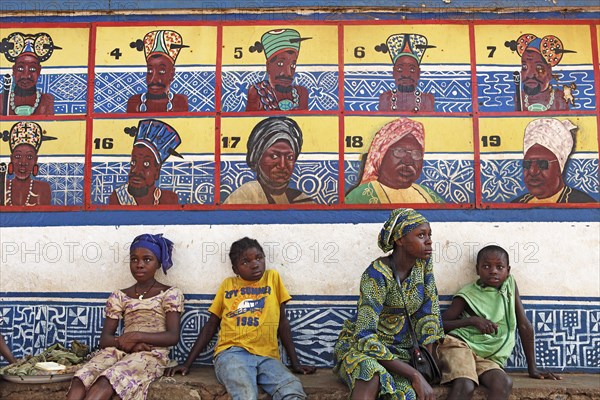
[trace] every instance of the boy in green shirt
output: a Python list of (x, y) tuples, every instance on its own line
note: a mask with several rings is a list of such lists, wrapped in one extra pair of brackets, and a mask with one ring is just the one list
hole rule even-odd
[(512, 380), (502, 368), (511, 354), (515, 345), (515, 332), (517, 328), (523, 346), (528, 366), (529, 377), (540, 379), (562, 379), (555, 374), (541, 372), (536, 368), (533, 328), (525, 313), (514, 277), (510, 274), (509, 255), (501, 246), (490, 245), (480, 250), (477, 256), (477, 267), (478, 281), (462, 288), (454, 297), (450, 306), (442, 315), (443, 325), (447, 336), (437, 350), (442, 374), (442, 384), (452, 382), (452, 387), (446, 400), (463, 400), (472, 398), (476, 385), (480, 384), (488, 389), (488, 399), (508, 399), (512, 388)]

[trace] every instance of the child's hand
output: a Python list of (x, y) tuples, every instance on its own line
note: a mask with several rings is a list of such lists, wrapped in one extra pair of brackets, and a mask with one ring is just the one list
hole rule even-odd
[(188, 374), (190, 370), (190, 368), (184, 365), (178, 365), (175, 367), (167, 368), (164, 372), (164, 376), (169, 376), (169, 377), (173, 376), (178, 372), (180, 372), (182, 376), (184, 376)]
[(486, 334), (498, 334), (498, 325), (484, 318), (482, 318), (477, 316), (469, 317), (469, 322), (478, 329), (481, 333)]
[(145, 343), (139, 343), (135, 344), (131, 351), (131, 353), (145, 351), (151, 351), (153, 348), (154, 347), (150, 345)]
[(435, 400), (436, 396), (432, 388), (422, 375), (419, 373), (417, 373), (415, 378), (410, 381), (416, 393), (419, 400)]
[(293, 365), (289, 368), (295, 373), (307, 375), (308, 374), (312, 374), (316, 372), (316, 367), (312, 366), (301, 365), (297, 364), (299, 365)]
[(137, 338), (137, 332), (127, 332), (129, 333), (125, 333), (118, 337), (119, 349), (125, 352), (130, 353), (134, 352), (133, 348), (137, 343), (138, 345)]
[(529, 371), (529, 378), (540, 379), (561, 380), (562, 380), (562, 377), (554, 373), (540, 371), (536, 369), (532, 369), (534, 370)]

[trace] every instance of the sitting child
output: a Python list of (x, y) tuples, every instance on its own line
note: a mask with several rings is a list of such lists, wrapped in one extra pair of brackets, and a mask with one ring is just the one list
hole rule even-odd
[[(173, 243), (160, 235), (143, 234), (135, 238), (130, 248), (130, 271), (136, 281), (130, 288), (113, 291), (106, 302), (106, 316), (100, 339), (100, 351), (76, 373), (72, 380), (67, 399), (109, 399), (115, 393), (124, 400), (146, 399), (149, 384), (160, 377), (169, 362), (169, 347), (178, 344), (180, 332), (180, 317), (183, 310), (183, 293), (177, 288), (168, 286), (156, 281), (155, 274), (162, 267), (164, 274), (173, 264), (171, 259)], [(124, 319), (124, 332), (119, 336), (115, 336), (120, 319)]]
[(314, 367), (300, 365), (292, 340), (290, 327), (285, 312), (285, 303), (291, 299), (277, 271), (273, 270), (265, 270), (265, 257), (263, 249), (256, 240), (245, 237), (233, 243), (229, 255), (234, 273), (238, 276), (224, 279), (209, 309), (210, 317), (200, 332), (184, 364), (166, 371), (166, 375), (172, 376), (177, 372), (187, 375), (194, 361), (211, 340), (220, 325), (220, 333), (214, 353), (214, 364), (216, 377), (226, 388), (233, 400), (252, 400), (258, 398), (258, 384), (274, 399), (306, 399), (301, 382), (281, 363), (278, 342), (279, 337), (291, 361), (291, 369), (296, 373), (308, 374), (316, 372)]
[(528, 365), (529, 376), (538, 379), (562, 379), (555, 374), (539, 372), (536, 366), (533, 328), (526, 316), (519, 294), (515, 280), (510, 274), (509, 255), (502, 247), (491, 245), (479, 250), (476, 268), (479, 280), (462, 288), (454, 297), (450, 307), (441, 315), (447, 336), (437, 350), (442, 374), (442, 383), (453, 382), (447, 400), (463, 400), (471, 398), (478, 383), (487, 388), (489, 399), (508, 399), (512, 388), (512, 381), (502, 368), (515, 347), (515, 330), (518, 329)]

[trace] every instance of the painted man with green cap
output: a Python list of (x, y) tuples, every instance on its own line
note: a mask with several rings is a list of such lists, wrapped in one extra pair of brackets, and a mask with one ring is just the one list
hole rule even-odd
[(279, 110), (283, 111), (294, 110), (308, 110), (308, 91), (304, 86), (293, 85), (293, 81), (300, 47), (300, 42), (310, 38), (301, 38), (298, 31), (291, 29), (279, 29), (267, 32), (261, 37), (261, 41), (250, 47), (250, 52), (265, 52), (266, 60), (266, 68), (268, 79), (254, 84), (249, 89), (246, 111), (265, 111)]

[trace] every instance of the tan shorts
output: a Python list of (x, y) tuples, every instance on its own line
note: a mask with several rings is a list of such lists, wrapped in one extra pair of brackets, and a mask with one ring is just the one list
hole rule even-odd
[(502, 369), (497, 363), (478, 356), (472, 350), (464, 341), (450, 335), (446, 335), (443, 342), (437, 348), (437, 353), (439, 366), (442, 373), (442, 384), (450, 382), (458, 378), (467, 378), (479, 384), (478, 377), (485, 372), (495, 369)]

